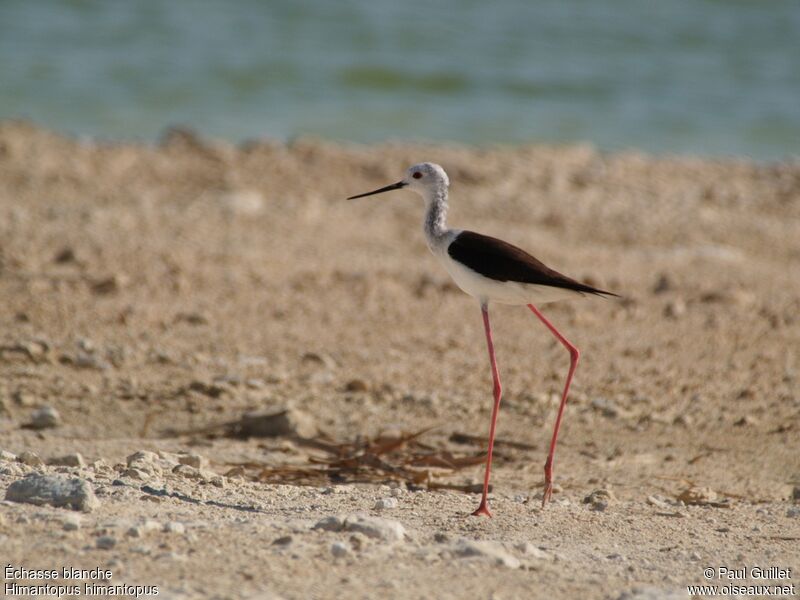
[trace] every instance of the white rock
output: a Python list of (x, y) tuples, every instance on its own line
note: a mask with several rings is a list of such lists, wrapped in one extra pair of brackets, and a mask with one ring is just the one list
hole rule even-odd
[(60, 475), (45, 475), (37, 473), (32, 473), (24, 478), (13, 482), (7, 489), (5, 498), (10, 501), (40, 505), (50, 505), (58, 507), (66, 507), (87, 512), (91, 511), (100, 504), (95, 495), (91, 484), (81, 478), (70, 478)]
[(185, 533), (185, 527), (183, 523), (175, 521), (172, 521), (165, 523), (163, 530), (168, 533), (172, 533), (181, 534)]
[(4, 461), (13, 462), (17, 460), (17, 456), (14, 454), (5, 450), (0, 450), (0, 461)]
[(82, 525), (82, 518), (78, 515), (70, 514), (62, 519), (62, 529), (66, 531), (72, 531), (80, 529)]
[(127, 530), (127, 535), (131, 537), (143, 537), (149, 533), (150, 533), (162, 530), (161, 524), (156, 521), (148, 520), (143, 523), (132, 527)]
[(513, 569), (519, 568), (521, 564), (519, 560), (504, 549), (502, 545), (497, 542), (489, 541), (481, 541), (461, 540), (453, 549), (454, 555), (461, 557), (478, 557), (493, 564)]
[[(159, 477), (163, 475), (163, 469), (158, 456), (153, 452), (141, 450), (131, 455), (126, 458), (126, 462), (130, 472), (126, 472), (125, 475), (130, 477), (147, 479), (151, 476), (155, 476)], [(130, 470), (132, 469), (140, 472), (138, 474)]]
[(399, 503), (398, 499), (395, 497), (386, 497), (388, 498), (379, 499), (373, 507), (378, 510), (382, 510), (393, 509), (398, 507)]
[(656, 495), (651, 495), (647, 497), (647, 503), (658, 508), (663, 509), (667, 509), (671, 507), (667, 500), (660, 496)]
[(404, 540), (406, 533), (404, 527), (397, 521), (365, 515), (357, 514), (348, 516), (345, 520), (343, 528), (347, 531), (358, 532), (370, 538), (383, 540), (389, 542), (398, 542)]
[(342, 542), (334, 542), (331, 546), (331, 553), (336, 557), (342, 557), (348, 555), (350, 551), (346, 544)]
[(61, 424), (61, 416), (55, 408), (48, 406), (43, 406), (32, 413), (30, 422), (27, 427), (38, 430), (56, 427)]

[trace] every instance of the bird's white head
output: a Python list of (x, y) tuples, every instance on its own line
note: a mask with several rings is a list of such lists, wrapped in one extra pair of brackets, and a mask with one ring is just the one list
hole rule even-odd
[(408, 168), (402, 181), (411, 190), (425, 196), (442, 188), (446, 189), (449, 185), (449, 179), (443, 168), (437, 164), (428, 162), (424, 162), (412, 166)]
[(403, 179), (398, 182), (373, 191), (353, 196), (347, 199), (354, 199), (398, 189), (406, 188), (419, 194), (427, 199), (432, 197), (436, 194), (446, 192), (449, 185), (449, 179), (445, 171), (440, 165), (429, 162), (423, 162), (412, 166), (407, 169)]

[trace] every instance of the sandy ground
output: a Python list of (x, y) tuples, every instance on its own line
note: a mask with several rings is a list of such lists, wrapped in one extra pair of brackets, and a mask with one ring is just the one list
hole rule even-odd
[[(635, 152), (607, 155), (586, 147), (475, 148), (419, 145), (346, 146), (308, 139), (230, 146), (174, 131), (155, 146), (101, 143), (65, 138), (26, 124), (5, 122), (0, 127), (0, 445), (0, 499), (11, 483), (34, 471), (78, 476), (90, 482), (101, 504), (90, 513), (10, 502), (0, 503), (0, 562), (21, 568), (109, 568), (114, 583), (154, 585), (168, 598), (687, 598), (687, 585), (730, 583), (719, 568), (781, 567), (792, 571), (757, 583), (800, 587), (800, 512), (791, 495), (800, 482), (800, 162), (760, 165), (742, 160), (656, 159)], [(452, 178), (450, 224), (499, 236), (525, 248), (556, 269), (622, 294), (623, 300), (586, 299), (542, 308), (583, 352), (556, 459), (554, 502), (541, 510), (542, 466), (569, 357), (524, 307), (495, 307), (492, 316), (505, 393), (499, 423), (497, 452), (491, 519), (467, 517), (479, 500), (476, 494), (410, 485), (388, 473), (363, 484), (335, 480), (306, 485), (252, 480), (252, 469), (231, 469), (234, 463), (305, 466), (321, 453), (291, 436), (243, 440), (183, 431), (289, 406), (306, 415), (310, 427), (337, 441), (432, 428), (419, 439), (433, 451), (475, 457), (482, 445), (452, 441), (452, 433), (486, 435), (491, 405), (491, 382), (478, 305), (452, 285), (423, 243), (421, 201), (407, 191), (347, 203), (344, 197), (396, 181), (409, 163), (439, 161)], [(403, 539), (387, 539), (347, 527), (359, 513), (401, 523)], [(430, 468), (430, 481), (461, 486), (481, 481), (480, 464), (456, 470)], [(13, 459), (29, 450), (45, 460), (79, 451), (88, 464), (82, 467), (36, 466)], [(59, 426), (38, 430), (23, 427), (41, 405), (56, 408)], [(162, 458), (131, 472), (125, 459), (138, 450), (162, 451)], [(314, 525), (337, 514), (351, 519), (327, 531)], [(610, 491), (610, 498), (583, 503), (596, 490)], [(173, 468), (184, 455), (202, 468)]]

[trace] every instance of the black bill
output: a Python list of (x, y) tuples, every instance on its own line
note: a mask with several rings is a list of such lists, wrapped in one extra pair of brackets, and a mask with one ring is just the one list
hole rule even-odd
[(360, 198), (381, 193), (403, 188), (408, 185), (402, 181), (396, 183), (365, 193), (357, 195), (347, 198), (349, 200)]

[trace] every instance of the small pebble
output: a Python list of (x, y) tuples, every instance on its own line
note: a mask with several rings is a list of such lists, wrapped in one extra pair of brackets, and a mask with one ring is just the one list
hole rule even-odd
[(188, 479), (200, 480), (205, 479), (201, 470), (195, 467), (183, 464), (180, 464), (172, 469), (172, 473), (179, 475)]
[(206, 469), (209, 465), (208, 459), (200, 455), (196, 454), (187, 454), (185, 455), (178, 455), (178, 462), (183, 465), (187, 465), (193, 467), (197, 469)]
[(622, 555), (618, 553), (613, 553), (608, 555), (605, 557), (609, 560), (620, 561), (624, 561), (625, 557)]
[(397, 508), (399, 504), (398, 499), (394, 497), (390, 497), (386, 498), (380, 499), (375, 504), (374, 508), (378, 510), (385, 510)]
[(310, 414), (291, 407), (279, 411), (266, 414), (254, 413), (246, 414), (236, 425), (237, 434), (243, 437), (285, 437), (298, 436), (302, 438), (310, 438), (316, 436), (318, 432), (314, 419)]
[(33, 395), (22, 390), (17, 390), (12, 396), (13, 400), (21, 407), (34, 407), (37, 403), (37, 399)]
[(57, 427), (61, 424), (61, 416), (55, 408), (48, 406), (44, 406), (32, 412), (31, 421), (25, 426), (29, 428), (38, 430)]
[(50, 458), (47, 462), (48, 465), (57, 466), (78, 467), (82, 467), (86, 466), (85, 461), (80, 453), (74, 453), (62, 456)]
[(186, 556), (177, 552), (169, 551), (170, 552), (165, 552), (156, 556), (156, 560), (162, 560), (169, 561), (182, 562), (186, 560)]
[(22, 452), (17, 458), (17, 461), (23, 464), (34, 467), (41, 466), (44, 464), (42, 460), (38, 455), (34, 453), (29, 451)]
[(287, 546), (291, 544), (293, 540), (293, 537), (289, 535), (283, 536), (273, 540), (272, 545), (275, 546)]
[(357, 532), (350, 536), (349, 541), (352, 549), (356, 551), (360, 551), (366, 544), (366, 540), (365, 536)]
[(705, 505), (717, 501), (717, 494), (711, 489), (707, 487), (690, 487), (683, 491), (676, 499), (687, 505)]
[(117, 293), (127, 283), (128, 279), (125, 274), (118, 273), (107, 277), (98, 279), (93, 282), (91, 288), (94, 293), (100, 295), (108, 295)]
[(106, 550), (114, 548), (116, 546), (117, 540), (112, 536), (108, 535), (104, 535), (97, 538), (96, 543), (96, 548)]
[(402, 542), (406, 535), (404, 527), (399, 522), (392, 520), (360, 514), (348, 516), (344, 522), (344, 530), (352, 532), (357, 532), (362, 534), (369, 538), (378, 539), (388, 542)]
[(671, 290), (674, 286), (669, 276), (665, 273), (660, 273), (658, 278), (652, 289), (653, 294), (660, 294)]
[(364, 392), (368, 391), (368, 387), (367, 383), (360, 379), (353, 379), (348, 382), (345, 386), (345, 391), (350, 392)]
[(140, 450), (130, 455), (126, 458), (126, 463), (129, 467), (136, 463), (154, 463), (158, 461), (158, 455), (153, 452), (148, 451), (144, 450)]
[(174, 521), (170, 521), (165, 524), (163, 528), (164, 532), (170, 533), (183, 534), (185, 531), (185, 527), (183, 523), (178, 522)]
[(330, 516), (322, 519), (315, 524), (312, 529), (319, 529), (325, 531), (341, 531), (344, 526), (344, 519), (339, 516)]
[(686, 313), (687, 309), (686, 302), (682, 299), (678, 298), (674, 300), (667, 303), (664, 308), (663, 313), (665, 317), (669, 318), (676, 319), (682, 316)]
[[(122, 477), (127, 477), (133, 479), (144, 481), (150, 478), (150, 474), (148, 472), (135, 468), (128, 468), (121, 473)], [(125, 485), (122, 481), (120, 484)]]
[(129, 528), (127, 532), (127, 536), (140, 538), (152, 532), (156, 532), (162, 529), (161, 525), (156, 521), (148, 520), (143, 523)]
[(612, 419), (617, 418), (620, 414), (619, 408), (611, 401), (603, 397), (599, 397), (592, 400), (591, 403), (592, 408), (600, 412), (605, 417)]
[(350, 551), (346, 544), (342, 542), (334, 542), (331, 546), (331, 552), (334, 557), (343, 557), (349, 554)]
[(62, 529), (65, 531), (74, 531), (80, 529), (82, 524), (82, 519), (77, 515), (68, 515), (62, 519)]
[(647, 497), (647, 503), (658, 508), (665, 509), (670, 508), (668, 501), (661, 497), (656, 495), (652, 495)]
[(616, 499), (612, 491), (607, 489), (600, 489), (594, 491), (583, 499), (583, 504), (590, 504), (592, 510), (603, 512), (608, 508), (609, 504), (616, 500)]

